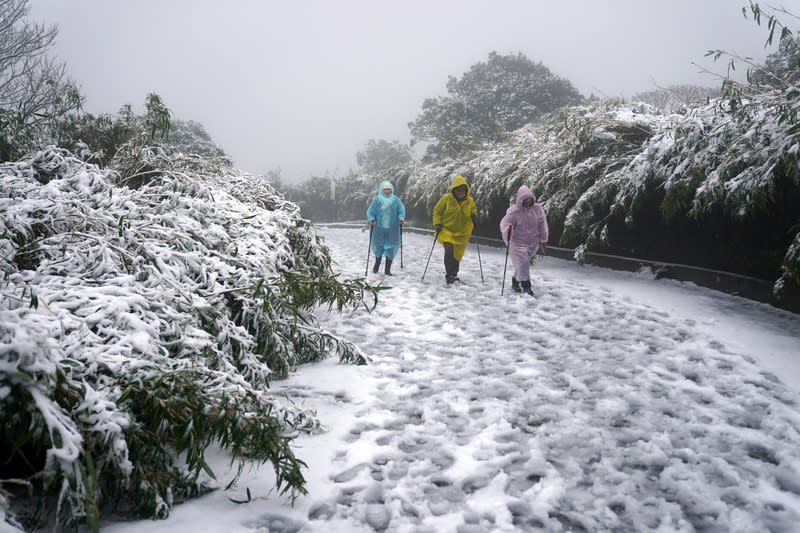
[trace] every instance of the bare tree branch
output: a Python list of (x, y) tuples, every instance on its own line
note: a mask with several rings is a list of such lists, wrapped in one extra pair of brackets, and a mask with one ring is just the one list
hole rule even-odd
[(58, 120), (71, 111), (79, 109), (82, 105), (82, 98), (75, 84), (67, 78), (65, 66), (46, 55), (58, 32), (58, 27), (38, 24), (25, 20), (30, 11), (29, 0), (0, 0), (0, 161), (11, 159), (19, 156), (25, 151), (44, 142)]

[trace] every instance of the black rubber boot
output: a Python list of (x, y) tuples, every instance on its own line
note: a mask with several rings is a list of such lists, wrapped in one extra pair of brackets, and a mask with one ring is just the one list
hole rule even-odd
[(376, 258), (372, 271), (374, 272), (372, 273), (377, 273), (379, 269), (382, 258), (383, 257), (376, 257)]
[(517, 293), (523, 292), (522, 291), (520, 284), (513, 276), (512, 279), (512, 290)]
[(531, 284), (530, 280), (526, 281), (521, 281), (522, 291), (526, 294), (531, 295), (529, 296), (534, 296), (534, 295), (531, 288)]
[(392, 276), (391, 272), (390, 271), (392, 263), (392, 260), (387, 258), (386, 262), (385, 263), (385, 275)]

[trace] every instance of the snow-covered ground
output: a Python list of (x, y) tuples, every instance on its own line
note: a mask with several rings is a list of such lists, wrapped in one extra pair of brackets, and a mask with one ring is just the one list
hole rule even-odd
[[(404, 233), (403, 270), (398, 256), (377, 309), (321, 318), (327, 329), (355, 343), (372, 361), (367, 367), (342, 366), (331, 360), (299, 369), (290, 379), (272, 385), (317, 412), (329, 431), (295, 440), (296, 454), (307, 463), (308, 494), (291, 504), (272, 490), (274, 477), (269, 465), (245, 473), (236, 489), (216, 491), (175, 508), (167, 520), (105, 524), (107, 532), (341, 532), (636, 531), (790, 532), (800, 527), (800, 316), (689, 284), (591, 267), (547, 257), (533, 269), (535, 298), (510, 292), (510, 269), (504, 297), (500, 295), (504, 250), (481, 246), (483, 283), (475, 246), (468, 247), (459, 272), (464, 284), (445, 286), (441, 247), (436, 245), (424, 282), (420, 279), (432, 245), (432, 236)], [(368, 234), (358, 229), (322, 229), (341, 273), (350, 278), (364, 276)], [(225, 485), (227, 458), (221, 454), (215, 461), (220, 486)]]

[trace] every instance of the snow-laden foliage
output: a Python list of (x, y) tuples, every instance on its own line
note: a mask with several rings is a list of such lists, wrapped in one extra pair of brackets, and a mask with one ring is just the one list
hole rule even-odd
[(314, 414), (293, 406), (290, 399), (269, 392), (269, 380), (285, 375), (298, 364), (337, 354), (343, 362), (365, 363), (359, 350), (320, 329), (311, 313), (318, 306), (341, 310), (376, 302), (378, 289), (360, 280), (340, 280), (331, 272), (328, 251), (296, 208), (262, 180), (236, 172), (225, 159), (209, 160), (152, 146), (136, 152), (139, 168), (134, 189), (124, 185), (121, 173), (92, 165), (65, 151), (51, 147), (21, 161), (0, 166), (0, 421), (5, 464), (0, 479), (0, 508), (10, 516), (26, 507), (13, 504), (26, 498), (20, 487), (29, 487), (37, 501), (36, 513), (17, 514), (28, 526), (53, 516), (62, 525), (84, 522), (96, 530), (100, 509), (110, 508), (140, 516), (165, 516), (173, 504), (202, 490), (201, 473), (213, 476), (203, 457), (211, 444), (230, 449), (233, 461), (269, 461), (274, 466), (279, 492), (303, 493), (302, 463), (289, 446), (293, 433), (321, 428)]
[[(796, 202), (800, 197), (800, 174), (797, 154), (800, 147), (800, 138), (791, 124), (781, 123), (779, 116), (771, 111), (776, 104), (770, 100), (785, 99), (779, 91), (764, 95), (763, 102), (752, 103), (751, 113), (738, 121), (717, 102), (674, 116), (666, 126), (650, 138), (637, 156), (618, 169), (609, 170), (600, 182), (583, 196), (581, 202), (601, 206), (600, 216), (573, 208), (571, 216), (583, 215), (581, 222), (569, 221), (567, 225), (592, 230), (586, 234), (596, 237), (609, 230), (602, 217), (615, 212), (625, 213), (627, 224), (636, 224), (637, 208), (646, 202), (649, 195), (662, 198), (659, 208), (665, 220), (677, 215), (687, 215), (697, 220), (713, 216), (740, 223), (745, 222), (756, 226), (773, 227), (772, 218), (783, 233), (777, 236), (784, 247), (784, 274), (778, 281), (777, 288), (791, 281), (792, 271), (789, 243), (797, 237), (800, 218)], [(772, 236), (764, 235), (765, 243)]]
[(782, 277), (776, 282), (775, 289), (777, 293), (782, 293), (785, 287), (800, 287), (800, 230), (795, 235), (794, 239), (787, 252), (782, 267)]
[(655, 89), (638, 93), (631, 98), (631, 102), (636, 102), (647, 103), (665, 111), (677, 111), (682, 107), (689, 105), (701, 105), (714, 98), (719, 98), (722, 90), (718, 87), (711, 88), (685, 84), (679, 84), (666, 87), (659, 87)]
[[(428, 214), (436, 200), (448, 189), (456, 173), (466, 176), (470, 184), (489, 235), (521, 184), (528, 184), (546, 208), (553, 242), (576, 248), (577, 259), (588, 249), (607, 249), (633, 256), (640, 250), (664, 248), (664, 259), (698, 264), (697, 248), (719, 246), (731, 249), (746, 245), (765, 270), (778, 276), (775, 289), (796, 286), (797, 262), (789, 246), (798, 233), (800, 189), (797, 152), (800, 148), (797, 130), (773, 111), (780, 105), (798, 106), (798, 98), (786, 101), (785, 91), (766, 92), (751, 103), (746, 116), (732, 112), (722, 99), (668, 113), (643, 103), (605, 101), (562, 109), (511, 134), (506, 141), (491, 144), (461, 157), (398, 169), (392, 177), (408, 179), (406, 189), (400, 191), (410, 209)], [(694, 228), (692, 244), (678, 242), (669, 256), (667, 238), (679, 239), (686, 226)], [(749, 241), (723, 241), (721, 235), (742, 236), (742, 228), (754, 232)], [(744, 265), (720, 261), (716, 264), (699, 264), (735, 271)]]
[(169, 134), (166, 143), (186, 153), (195, 154), (206, 157), (221, 157), (225, 156), (224, 150), (214, 143), (212, 139), (205, 129), (202, 124), (192, 120), (186, 121), (176, 119), (171, 120)]
[(719, 111), (717, 103), (692, 110), (673, 125), (671, 130), (663, 131), (649, 143), (633, 164), (622, 170), (641, 177), (647, 165), (657, 169), (667, 194), (664, 205), (666, 211), (690, 206), (690, 214), (699, 215), (718, 205), (735, 217), (766, 215), (772, 208), (782, 187), (796, 188), (800, 186), (800, 175), (797, 164), (797, 153), (800, 148), (800, 138), (789, 125), (781, 125), (777, 116), (769, 112), (769, 107), (763, 107), (747, 120), (740, 123), (733, 122), (728, 114)]
[(533, 188), (546, 208), (551, 225), (560, 227), (588, 189), (611, 168), (621, 166), (632, 159), (643, 143), (667, 117), (644, 103), (634, 106), (612, 101), (604, 101), (581, 107), (565, 108), (523, 128), (510, 135), (507, 142), (488, 144), (481, 150), (460, 159), (450, 159), (434, 164), (413, 168), (405, 194), (411, 204), (422, 204), (429, 210), (440, 195), (448, 189), (455, 173), (468, 177), (473, 196), (477, 199), (482, 219), (497, 220), (503, 215), (520, 185), (527, 184)]

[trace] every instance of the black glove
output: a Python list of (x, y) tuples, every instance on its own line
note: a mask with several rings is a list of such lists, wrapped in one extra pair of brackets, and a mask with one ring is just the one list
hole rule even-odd
[(478, 218), (477, 214), (474, 213), (470, 214), (473, 225), (473, 226), (477, 226), (478, 224)]
[(435, 227), (435, 232), (438, 233), (443, 229), (443, 225), (441, 224), (436, 224)]

